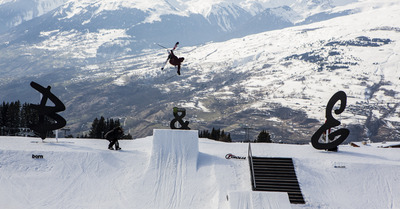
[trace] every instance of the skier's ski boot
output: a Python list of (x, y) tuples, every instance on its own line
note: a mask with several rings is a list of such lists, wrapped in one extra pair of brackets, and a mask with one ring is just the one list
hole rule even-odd
[(108, 147), (109, 150), (114, 150), (114, 148), (112, 147)]
[(117, 147), (116, 150), (121, 150), (121, 148), (119, 147)]

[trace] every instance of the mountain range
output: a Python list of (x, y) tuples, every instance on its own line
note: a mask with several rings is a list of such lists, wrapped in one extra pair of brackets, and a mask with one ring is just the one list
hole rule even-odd
[[(399, 136), (397, 130), (400, 125), (398, 120), (399, 50), (398, 46), (400, 26), (398, 22), (400, 5), (397, 1), (358, 0), (346, 1), (342, 0), (230, 1), (137, 1), (119, 0), (95, 1), (31, 0), (29, 4), (16, 0), (2, 0), (0, 5), (0, 98), (6, 101), (39, 102), (39, 97), (29, 85), (30, 81), (52, 86), (52, 91), (66, 104), (67, 110), (61, 114), (65, 117), (72, 133), (79, 134), (89, 130), (91, 122), (97, 117), (121, 118), (125, 128), (135, 137), (147, 136), (155, 128), (168, 127), (172, 118), (172, 107), (179, 106), (187, 109), (187, 119), (192, 129), (203, 129), (220, 128), (232, 133), (233, 138), (244, 139), (244, 130), (249, 130), (253, 138), (262, 129), (269, 131), (275, 141), (290, 142), (308, 142), (311, 136), (323, 123), (325, 107), (330, 97), (340, 89), (348, 94), (348, 106), (344, 113), (337, 117), (351, 132), (348, 140), (370, 139), (375, 141), (394, 140)], [(181, 76), (177, 76), (174, 67), (160, 70), (168, 54), (160, 45), (171, 48), (176, 41), (181, 42), (176, 54), (185, 58)]]

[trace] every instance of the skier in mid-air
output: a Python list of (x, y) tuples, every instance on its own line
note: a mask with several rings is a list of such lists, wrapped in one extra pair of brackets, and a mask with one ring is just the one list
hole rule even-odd
[[(164, 67), (165, 65), (169, 60), (169, 63), (177, 68), (177, 74), (180, 75), (180, 72), (181, 64), (184, 60), (184, 58), (182, 57), (178, 58), (173, 52), (176, 48), (178, 46), (179, 42), (177, 42), (174, 47), (173, 49), (168, 51), (169, 55), (166, 61), (165, 62)], [(163, 67), (160, 69), (162, 70), (165, 68)]]

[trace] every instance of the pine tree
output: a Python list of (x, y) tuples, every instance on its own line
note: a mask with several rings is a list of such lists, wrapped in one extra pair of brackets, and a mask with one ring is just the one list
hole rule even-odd
[(224, 131), (223, 129), (218, 140), (220, 141), (227, 142), (228, 142), (228, 138)]
[(112, 119), (107, 119), (106, 124), (106, 132), (107, 132), (113, 129), (115, 126), (114, 120), (111, 118)]
[(24, 128), (28, 127), (33, 124), (36, 124), (40, 121), (37, 120), (39, 120), (37, 111), (30, 107), (30, 104), (26, 103), (24, 103), (21, 108), (21, 114), (20, 112), (21, 121), (20, 125), (23, 129)]
[(91, 130), (90, 128), (89, 134), (89, 138), (96, 138), (96, 133), (99, 122), (99, 119), (96, 117), (92, 123)]
[[(102, 116), (101, 115), (100, 119), (97, 118), (96, 117), (92, 123), (91, 130), (90, 128), (89, 134), (89, 138), (95, 138), (102, 139), (107, 132), (115, 128), (116, 127), (120, 127), (121, 125), (119, 119), (115, 120), (111, 118), (112, 119), (106, 119)], [(127, 138), (132, 139), (132, 136), (125, 136), (122, 138)]]
[(218, 140), (219, 140), (220, 136), (220, 129), (215, 129), (213, 128), (211, 132), (211, 139)]
[(8, 106), (4, 101), (3, 102), (0, 108), (0, 126), (4, 127), (6, 124), (6, 114)]
[(21, 119), (20, 118), (20, 102), (18, 101), (14, 102), (8, 103), (5, 105), (7, 106), (5, 114), (5, 121), (3, 121), (8, 130), (8, 133), (9, 135), (13, 135), (18, 132), (18, 127), (19, 129)]
[(5, 102), (3, 102), (0, 106), (0, 134), (2, 135), (6, 135), (5, 124), (5, 111), (6, 113), (5, 109), (6, 108), (5, 106)]
[(107, 131), (107, 128), (105, 119), (102, 115), (100, 119), (99, 118), (99, 123), (96, 130), (96, 138), (102, 139)]
[(207, 130), (203, 130), (199, 132), (199, 138), (210, 138), (210, 132)]
[(270, 136), (271, 135), (267, 132), (265, 131), (267, 130), (262, 130), (259, 134), (257, 138), (256, 142), (263, 143), (272, 143)]
[(121, 124), (119, 119), (114, 122), (114, 127), (121, 127)]

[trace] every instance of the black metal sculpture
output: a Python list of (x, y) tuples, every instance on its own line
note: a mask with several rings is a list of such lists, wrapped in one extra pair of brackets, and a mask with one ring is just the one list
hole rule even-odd
[[(186, 115), (186, 111), (185, 108), (181, 108), (175, 107), (173, 109), (173, 114), (175, 118), (170, 122), (170, 128), (173, 129), (177, 129), (190, 130), (189, 126), (188, 128), (189, 121), (185, 121), (185, 122), (182, 120), (185, 116)], [(177, 123), (178, 121), (181, 127), (179, 128), (175, 126), (176, 121)], [(181, 113), (180, 115), (177, 113)]]
[[(66, 109), (64, 104), (52, 93), (50, 91), (51, 87), (49, 86), (46, 88), (32, 81), (30, 84), (32, 88), (33, 88), (42, 94), (42, 98), (40, 104), (41, 105), (30, 104), (31, 108), (35, 109), (38, 113), (39, 117), (39, 121), (38, 124), (30, 124), (30, 129), (31, 129), (38, 133), (41, 138), (44, 139), (46, 138), (47, 132), (58, 129), (63, 128), (66, 124), (66, 120), (61, 116), (55, 113), (63, 111)], [(45, 121), (45, 116), (57, 122), (52, 124)], [(55, 106), (53, 107), (46, 105), (48, 99), (53, 102)]]
[[(325, 124), (320, 127), (314, 134), (311, 139), (312, 144), (314, 148), (319, 149), (324, 149), (330, 151), (337, 151), (337, 147), (347, 138), (350, 132), (348, 129), (342, 128), (333, 132), (328, 135), (329, 142), (323, 143), (319, 141), (320, 138), (323, 133), (333, 127), (340, 126), (341, 122), (335, 119), (332, 115), (332, 110), (336, 102), (340, 101), (340, 108), (335, 110), (335, 114), (338, 115), (342, 113), (345, 109), (347, 100), (347, 96), (345, 92), (339, 91), (332, 96), (327, 105), (326, 110), (326, 120)], [(335, 137), (339, 136), (339, 138)]]

